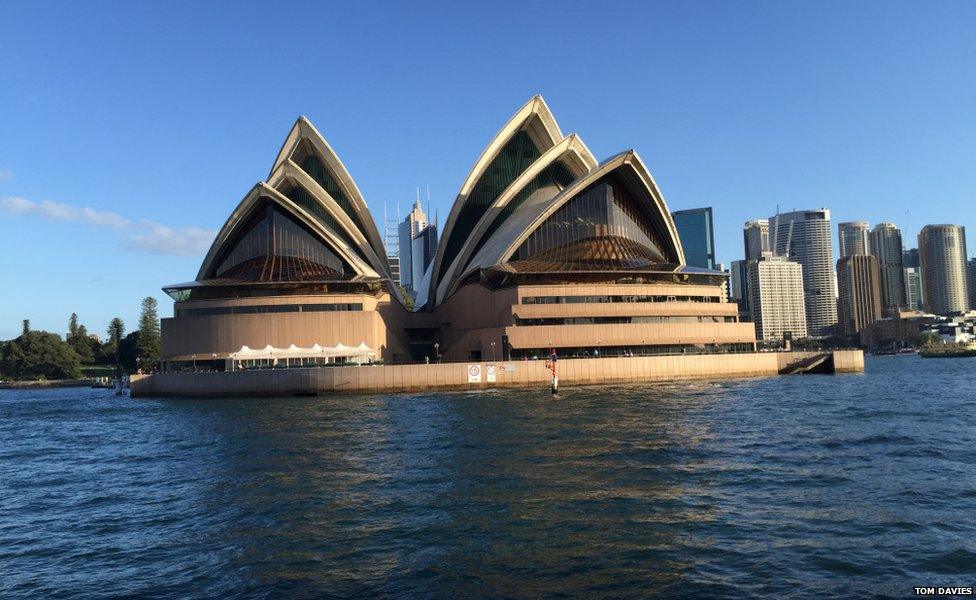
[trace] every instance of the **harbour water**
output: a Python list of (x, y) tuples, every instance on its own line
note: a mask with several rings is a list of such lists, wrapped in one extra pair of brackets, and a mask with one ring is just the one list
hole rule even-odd
[(107, 390), (0, 391), (0, 597), (154, 597), (609, 597), (733, 598), (784, 595), (796, 598), (911, 597), (915, 586), (975, 586), (976, 573), (976, 359), (925, 360), (912, 356), (868, 357), (866, 374), (564, 389), (555, 400), (544, 389), (317, 398), (198, 400), (117, 398)]

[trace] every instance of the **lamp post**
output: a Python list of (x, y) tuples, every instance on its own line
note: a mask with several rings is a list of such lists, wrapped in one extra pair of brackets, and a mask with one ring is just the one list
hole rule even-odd
[(597, 357), (600, 357), (600, 348), (602, 341), (601, 339), (597, 339), (596, 341), (597, 345), (597, 351), (596, 353)]
[(644, 354), (646, 351), (646, 344), (645, 339), (642, 339), (641, 342), (641, 355), (645, 355)]
[(435, 362), (439, 363), (440, 361), (440, 355), (439, 350), (440, 344), (437, 342), (434, 343), (435, 355)]
[(192, 368), (193, 372), (196, 372), (196, 357), (194, 353), (192, 356), (191, 354), (192, 364)]
[(492, 358), (492, 362), (495, 362), (496, 358), (495, 355), (495, 349), (496, 343), (495, 341), (491, 341), (490, 346), (491, 344), (492, 354), (491, 352)]

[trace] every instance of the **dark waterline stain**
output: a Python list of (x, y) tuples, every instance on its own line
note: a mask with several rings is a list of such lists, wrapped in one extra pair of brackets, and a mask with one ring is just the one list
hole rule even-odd
[(0, 391), (0, 597), (104, 598), (455, 597), (620, 597), (735, 598), (780, 595), (797, 598), (910, 597), (916, 585), (973, 585), (976, 568), (976, 387), (972, 360), (925, 361), (914, 357), (870, 357), (867, 374), (566, 389), (554, 401), (545, 389), (357, 397), (211, 400), (129, 400), (98, 390)]

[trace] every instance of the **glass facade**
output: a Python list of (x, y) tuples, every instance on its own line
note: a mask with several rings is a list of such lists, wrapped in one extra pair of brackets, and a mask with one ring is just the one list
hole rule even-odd
[(715, 269), (714, 235), (713, 230), (712, 207), (675, 211), (672, 215), (683, 248), (687, 265), (707, 269)]
[(512, 256), (511, 263), (532, 262), (555, 269), (588, 270), (606, 270), (637, 269), (668, 262), (658, 233), (650, 223), (647, 215), (623, 182), (612, 175), (600, 180), (562, 206), (535, 230), (529, 236)]
[(502, 149), (492, 161), (481, 177), (476, 183), (462, 205), (446, 243), (443, 259), (438, 275), (438, 280), (454, 260), (469, 235), (488, 208), (501, 193), (539, 157), (540, 152), (526, 131), (522, 130), (517, 133)]
[(261, 282), (274, 281), (296, 281), (354, 274), (353, 269), (319, 238), (274, 202), (267, 201), (262, 205), (256, 208), (246, 225), (240, 228), (237, 236), (228, 243), (217, 257), (207, 278), (232, 279)]
[(351, 202), (336, 181), (332, 173), (311, 150), (305, 149), (307, 155), (299, 162), (299, 166), (310, 176), (331, 196), (357, 227), (364, 235), (367, 230), (364, 226)]
[(299, 186), (294, 186), (283, 194), (301, 208), (315, 217), (328, 229), (343, 240), (367, 265), (371, 264), (358, 245), (348, 236), (345, 230), (330, 212), (306, 190)]
[(575, 179), (567, 167), (561, 162), (557, 162), (544, 169), (509, 201), (492, 222), (486, 230), (471, 253), (471, 257), (475, 255), (481, 248), (504, 223), (527, 199), (540, 190), (547, 189), (551, 191), (549, 198), (554, 197)]

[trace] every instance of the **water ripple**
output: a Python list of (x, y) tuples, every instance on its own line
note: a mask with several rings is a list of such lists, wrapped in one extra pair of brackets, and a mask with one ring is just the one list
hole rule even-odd
[(838, 598), (911, 596), (915, 585), (969, 584), (976, 567), (976, 390), (966, 361), (924, 361), (915, 357), (870, 358), (866, 375), (790, 377), (713, 383), (679, 383), (566, 389), (554, 400), (542, 389), (362, 397), (217, 400), (126, 400), (98, 390), (0, 392), (0, 598), (65, 598), (498, 597)]

